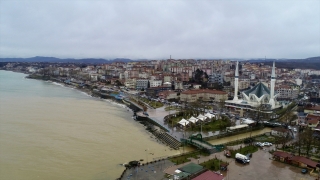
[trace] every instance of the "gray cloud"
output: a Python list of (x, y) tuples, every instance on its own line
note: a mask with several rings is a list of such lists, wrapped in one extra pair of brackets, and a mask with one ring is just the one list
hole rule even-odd
[(88, 57), (111, 58), (120, 57), (157, 59), (168, 58), (170, 54), (174, 58), (257, 58), (266, 56), (272, 58), (304, 58), (320, 55), (320, 1), (316, 0), (308, 1), (193, 1), (151, 1), (147, 0), (143, 1), (88, 1), (23, 1), (1, 0), (0, 5), (0, 56), (5, 57), (17, 57), (46, 56), (81, 58)]

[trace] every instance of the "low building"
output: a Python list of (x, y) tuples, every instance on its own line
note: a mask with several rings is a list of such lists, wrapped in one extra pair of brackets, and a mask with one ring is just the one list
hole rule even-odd
[(307, 107), (304, 109), (304, 113), (313, 114), (320, 114), (320, 106), (317, 106), (314, 105)]
[(168, 100), (171, 99), (176, 99), (178, 98), (177, 94), (178, 93), (170, 90), (168, 90), (166, 91), (159, 92), (158, 97), (164, 99)]
[(283, 137), (288, 136), (289, 132), (289, 130), (282, 127), (276, 127), (271, 130), (271, 135)]
[(274, 152), (273, 153), (273, 157), (274, 159), (279, 161), (289, 163), (289, 161), (290, 163), (289, 158), (292, 157), (292, 155), (286, 152), (280, 151), (276, 151)]
[(211, 101), (220, 102), (221, 100), (225, 100), (228, 98), (228, 94), (226, 92), (217, 90), (201, 89), (197, 90), (188, 90), (180, 93), (180, 101), (189, 102), (194, 102), (199, 100), (204, 101)]
[(210, 171), (207, 171), (203, 173), (198, 176), (197, 176), (191, 180), (223, 180), (225, 179), (223, 175), (219, 173)]
[(288, 159), (291, 163), (291, 164), (296, 165), (300, 167), (308, 168), (312, 168), (314, 169), (316, 168), (318, 163), (309, 159), (305, 157), (299, 156), (293, 156)]

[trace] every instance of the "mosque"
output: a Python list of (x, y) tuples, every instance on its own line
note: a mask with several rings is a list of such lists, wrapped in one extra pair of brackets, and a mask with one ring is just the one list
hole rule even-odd
[(276, 80), (275, 69), (275, 63), (273, 62), (272, 72), (271, 77), (270, 89), (262, 83), (260, 82), (252, 88), (248, 90), (246, 90), (242, 92), (241, 93), (242, 98), (238, 98), (238, 80), (239, 76), (238, 67), (238, 61), (236, 65), (235, 76), (235, 83), (234, 96), (233, 100), (229, 100), (225, 101), (225, 106), (228, 108), (234, 109), (235, 110), (240, 111), (240, 116), (242, 116), (241, 113), (243, 111), (260, 111), (261, 113), (268, 114), (268, 117), (273, 116), (274, 116), (274, 111), (282, 107), (282, 105), (276, 100), (277, 94), (275, 94), (275, 84)]

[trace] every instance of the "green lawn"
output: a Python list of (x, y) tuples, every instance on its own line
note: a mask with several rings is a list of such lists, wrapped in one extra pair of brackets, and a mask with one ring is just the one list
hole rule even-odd
[(220, 170), (220, 165), (223, 164), (227, 164), (227, 162), (223, 162), (222, 160), (218, 159), (211, 159), (211, 160), (201, 163), (200, 165), (204, 167), (205, 168), (209, 169), (213, 171), (217, 171)]
[(275, 142), (275, 138), (273, 136), (269, 136), (263, 135), (264, 136), (260, 136), (255, 138), (254, 137), (255, 141), (262, 142), (269, 142), (274, 143)]
[(188, 158), (195, 158), (195, 159), (199, 158), (200, 154), (202, 156), (206, 156), (210, 155), (204, 152), (198, 151), (190, 153), (175, 157), (171, 158), (170, 157), (170, 161), (171, 161), (176, 164), (178, 164), (176, 165), (182, 164), (186, 162), (188, 162), (191, 160)]
[(146, 98), (139, 98), (140, 101), (145, 102), (145, 103), (150, 105), (151, 107), (155, 108), (159, 108), (163, 106), (163, 103), (156, 101), (151, 101)]

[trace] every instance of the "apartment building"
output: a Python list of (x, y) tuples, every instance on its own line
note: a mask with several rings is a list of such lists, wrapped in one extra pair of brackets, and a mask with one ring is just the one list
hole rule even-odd
[(298, 98), (299, 93), (299, 89), (297, 88), (291, 87), (287, 85), (280, 85), (280, 86), (276, 88), (276, 92), (277, 92), (279, 100), (280, 99), (294, 99)]
[(137, 79), (136, 84), (136, 89), (139, 90), (148, 88), (148, 86), (149, 80), (147, 79)]

